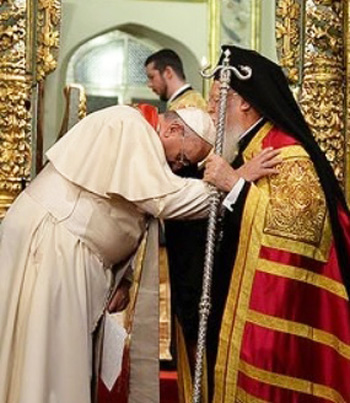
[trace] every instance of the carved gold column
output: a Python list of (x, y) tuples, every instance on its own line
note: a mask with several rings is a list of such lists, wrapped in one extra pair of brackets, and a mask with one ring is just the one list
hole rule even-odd
[(3, 217), (8, 208), (30, 178), (32, 159), (33, 142), (32, 137), (34, 127), (33, 122), (33, 111), (37, 110), (36, 100), (32, 89), (36, 87), (38, 80), (43, 80), (48, 73), (54, 70), (56, 66), (59, 34), (58, 30), (60, 18), (60, 0), (0, 0), (0, 218)]
[(61, 17), (61, 0), (38, 0), (37, 3), (36, 23), (37, 39), (36, 66), (36, 77), (38, 81), (44, 80), (47, 75), (53, 71), (54, 71), (57, 65), (58, 52), (59, 48), (59, 33)]
[(332, 166), (339, 181), (345, 186), (345, 169), (345, 98), (345, 40), (343, 27), (344, 19), (344, 0), (339, 0), (310, 0), (306, 2), (305, 15), (305, 28), (303, 77), (301, 99), (301, 105), (305, 113), (306, 117), (321, 148), (325, 153)]
[(325, 153), (332, 166), (339, 181), (344, 187), (346, 182), (346, 157), (347, 143), (345, 106), (346, 102), (345, 47), (345, 2), (341, 0), (276, 0), (276, 13), (277, 17), (276, 32), (279, 58), (295, 90), (306, 118), (321, 148)]
[(283, 67), (297, 98), (298, 98), (302, 77), (302, 66), (303, 64), (301, 59), (302, 51), (302, 43), (301, 39), (302, 35), (302, 26), (303, 8), (300, 1), (292, 0), (276, 0), (276, 32), (277, 52), (281, 66)]
[(29, 112), (31, 80), (26, 68), (26, 58), (27, 30), (26, 26), (27, 12), (27, 6), (25, 1), (8, 0), (1, 3), (0, 11), (0, 216), (2, 217), (22, 188), (23, 183), (29, 179), (31, 154), (30, 129), (31, 116)]

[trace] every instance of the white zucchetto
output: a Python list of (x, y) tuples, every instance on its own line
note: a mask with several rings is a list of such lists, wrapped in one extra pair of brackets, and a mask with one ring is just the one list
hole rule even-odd
[(188, 108), (178, 109), (175, 111), (187, 126), (199, 136), (211, 145), (214, 145), (215, 141), (216, 132), (214, 124), (208, 113), (207, 113), (200, 109), (195, 107), (186, 107)]

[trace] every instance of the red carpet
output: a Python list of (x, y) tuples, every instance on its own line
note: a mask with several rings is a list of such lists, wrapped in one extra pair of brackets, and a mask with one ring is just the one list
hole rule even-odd
[[(160, 371), (160, 403), (178, 403), (177, 377), (177, 373), (174, 371)], [(114, 388), (110, 393), (101, 381), (99, 383), (99, 403), (124, 403), (120, 399), (116, 400), (116, 394)]]

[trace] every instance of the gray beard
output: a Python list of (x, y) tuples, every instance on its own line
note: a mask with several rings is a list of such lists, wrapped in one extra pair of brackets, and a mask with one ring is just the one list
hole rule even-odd
[(223, 150), (223, 157), (227, 162), (231, 164), (234, 160), (236, 157), (238, 153), (238, 135), (237, 135), (230, 130), (226, 131), (224, 139)]

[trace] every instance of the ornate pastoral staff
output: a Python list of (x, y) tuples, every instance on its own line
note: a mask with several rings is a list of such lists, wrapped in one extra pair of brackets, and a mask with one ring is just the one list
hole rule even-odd
[[(206, 338), (208, 319), (211, 307), (210, 295), (214, 257), (217, 220), (221, 199), (221, 193), (213, 186), (211, 186), (210, 201), (210, 206), (206, 245), (202, 293), (199, 308), (199, 323), (195, 372), (193, 387), (193, 394), (192, 399), (193, 403), (200, 403), (201, 395), (201, 384), (203, 369), (203, 360), (206, 344)], [(200, 75), (207, 79), (211, 78), (218, 72), (220, 72), (220, 95), (219, 112), (216, 130), (215, 153), (221, 156), (223, 149), (223, 144), (225, 128), (226, 108), (228, 91), (230, 87), (231, 74), (233, 73), (239, 80), (246, 80), (250, 78), (252, 74), (251, 68), (247, 66), (239, 66), (241, 71), (234, 67), (229, 65), (229, 61), (231, 53), (229, 49), (224, 52), (225, 57), (222, 65), (218, 65), (212, 72), (208, 72), (208, 68), (204, 68)]]

